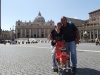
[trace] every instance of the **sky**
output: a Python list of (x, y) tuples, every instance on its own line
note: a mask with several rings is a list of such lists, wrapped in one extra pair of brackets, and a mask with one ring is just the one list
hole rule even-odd
[(10, 30), (10, 28), (14, 27), (12, 26), (16, 27), (15, 26), (16, 21), (21, 20), (22, 20), (24, 23), (26, 19), (27, 23), (29, 20), (34, 21), (34, 20), (38, 15), (39, 11), (40, 11), (42, 16), (44, 17), (46, 22), (49, 20), (53, 20), (55, 23), (56, 26), (57, 22), (59, 22), (62, 16), (67, 16), (65, 17), (80, 19), (85, 20), (89, 19), (89, 17), (88, 13), (95, 10), (100, 9), (100, 0), (1, 0), (1, 29), (4, 30)]

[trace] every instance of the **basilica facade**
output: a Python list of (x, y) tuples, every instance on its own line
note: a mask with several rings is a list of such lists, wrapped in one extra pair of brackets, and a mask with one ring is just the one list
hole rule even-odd
[(15, 30), (16, 34), (16, 38), (47, 38), (49, 33), (50, 33), (50, 32), (54, 27), (55, 23), (54, 25), (54, 21), (51, 20), (47, 22), (46, 23), (44, 17), (42, 16), (40, 12), (39, 12), (37, 17), (35, 18), (33, 22), (29, 21), (29, 22), (24, 21), (26, 22), (19, 21), (21, 20), (16, 21), (16, 30), (15, 28), (16, 32)]

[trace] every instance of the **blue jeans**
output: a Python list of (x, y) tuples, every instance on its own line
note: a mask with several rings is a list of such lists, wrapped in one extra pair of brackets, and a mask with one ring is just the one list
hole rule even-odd
[(65, 42), (66, 46), (67, 52), (70, 56), (71, 61), (72, 63), (72, 67), (77, 67), (77, 56), (76, 49), (76, 45), (75, 41), (70, 41), (72, 42)]
[(55, 51), (55, 47), (54, 46), (50, 46), (52, 47), (52, 53), (51, 51), (52, 55), (52, 67), (56, 67), (56, 63), (55, 54), (56, 56)]

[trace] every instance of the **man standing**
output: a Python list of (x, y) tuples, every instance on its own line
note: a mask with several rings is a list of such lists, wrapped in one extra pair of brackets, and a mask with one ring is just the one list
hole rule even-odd
[(75, 72), (76, 74), (77, 62), (77, 57), (76, 48), (76, 44), (80, 43), (79, 42), (79, 33), (78, 29), (73, 23), (69, 23), (67, 22), (67, 18), (66, 17), (62, 17), (61, 20), (62, 25), (61, 30), (63, 36), (63, 40), (64, 40), (66, 45), (68, 54), (70, 55), (71, 54), (72, 70), (74, 74)]

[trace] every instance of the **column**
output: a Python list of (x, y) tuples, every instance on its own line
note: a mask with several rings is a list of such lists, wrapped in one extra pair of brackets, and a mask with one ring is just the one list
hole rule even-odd
[(95, 33), (93, 28), (93, 40), (95, 40)]
[(3, 33), (1, 38), (2, 40), (3, 38)]
[(97, 30), (97, 39), (98, 37), (98, 28)]
[(45, 29), (45, 39), (47, 34), (47, 29)]
[(37, 29), (37, 36), (39, 39), (39, 29)]
[(31, 29), (29, 29), (29, 36), (31, 39)]
[(35, 37), (34, 34), (36, 34), (36, 28), (34, 28), (33, 33), (33, 37)]
[(32, 29), (31, 31), (32, 33), (33, 38), (34, 36), (34, 29)]
[(20, 38), (24, 37), (23, 36), (22, 31), (24, 30), (20, 29), (20, 35), (21, 33), (20, 37), (21, 36)]
[(37, 37), (37, 28), (36, 30), (36, 39)]
[(41, 34), (42, 30), (40, 28), (39, 30), (39, 37), (41, 37)]
[(90, 31), (90, 41), (91, 39), (91, 29)]
[(45, 37), (45, 29), (43, 29), (44, 39)]
[(26, 37), (26, 28), (24, 34), (25, 32), (25, 39)]
[(16, 28), (16, 38), (18, 38), (18, 30)]
[(47, 29), (48, 31), (46, 38), (47, 38), (50, 32), (50, 29)]
[(47, 36), (48, 29), (45, 29), (45, 39)]

